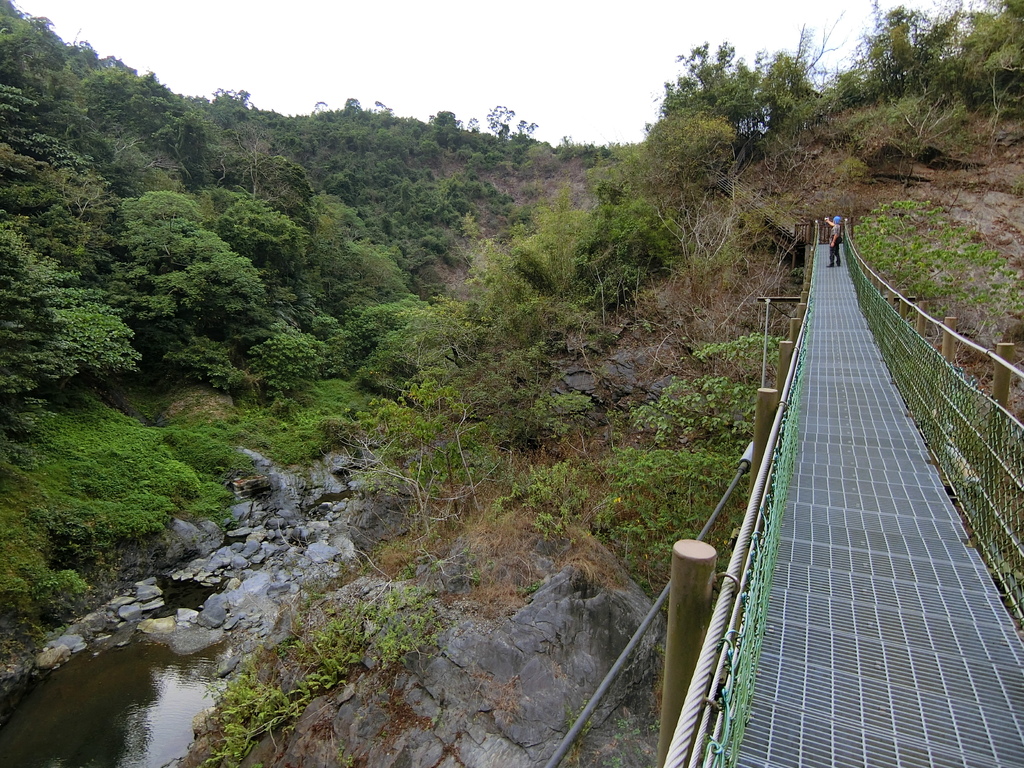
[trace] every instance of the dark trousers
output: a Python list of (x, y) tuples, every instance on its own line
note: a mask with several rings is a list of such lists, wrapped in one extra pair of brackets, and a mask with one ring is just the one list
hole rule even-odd
[(838, 241), (833, 244), (830, 243), (830, 259), (829, 266), (837, 266), (841, 264), (840, 257), (840, 241)]

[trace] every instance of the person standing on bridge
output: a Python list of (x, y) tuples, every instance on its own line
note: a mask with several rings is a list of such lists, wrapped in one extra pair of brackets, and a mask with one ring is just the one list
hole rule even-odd
[(840, 216), (835, 216), (832, 222), (832, 227), (830, 239), (830, 258), (829, 267), (837, 266), (841, 266), (840, 253), (840, 245), (842, 242), (842, 221)]

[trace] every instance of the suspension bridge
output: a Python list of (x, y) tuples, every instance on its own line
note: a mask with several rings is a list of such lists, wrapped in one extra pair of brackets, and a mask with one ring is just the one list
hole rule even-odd
[[(665, 589), (546, 765), (559, 765), (667, 601), (669, 621), (658, 768), (1024, 768), (1024, 427), (1012, 407), (1024, 393), (1024, 371), (1013, 365), (1013, 344), (998, 344), (994, 353), (955, 333), (955, 317), (938, 321), (871, 271), (850, 242), (840, 268), (824, 267), (827, 246), (820, 245), (808, 264), (806, 290), (780, 350), (776, 387), (760, 389), (754, 440), (725, 496), (695, 541), (678, 542), (673, 557), (673, 583)], [(748, 467), (752, 471), (751, 493), (726, 571), (715, 576), (715, 551), (701, 541)], [(984, 386), (959, 364), (989, 367)]]
[[(913, 304), (879, 282), (849, 248), (842, 268), (826, 269), (827, 246), (819, 246), (805, 320), (772, 434), (772, 458), (761, 465), (748, 509), (665, 760), (665, 766), (824, 767), (1024, 766), (1024, 642), (1020, 633), (1024, 579), (1024, 433), (1019, 422), (997, 402), (923, 338), (924, 321), (913, 322)], [(997, 383), (1019, 370), (995, 360)]]

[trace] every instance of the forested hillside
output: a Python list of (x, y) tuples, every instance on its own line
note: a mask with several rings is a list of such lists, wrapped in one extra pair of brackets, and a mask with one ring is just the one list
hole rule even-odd
[[(245, 93), (219, 93), (212, 101), (185, 99), (112, 59), (100, 59), (86, 46), (67, 46), (49, 31), (47, 20), (24, 18), (6, 1), (0, 8), (0, 126), (3, 283), (0, 448), (5, 483), (17, 485), (26, 495), (10, 494), (4, 521), (27, 535), (4, 545), (16, 550), (0, 580), (5, 605), (29, 606), (69, 586), (83, 587), (70, 569), (92, 560), (110, 543), (156, 531), (170, 512), (222, 515), (223, 495), (215, 489), (234, 457), (198, 459), (195, 447), (176, 449), (163, 437), (129, 449), (110, 403), (146, 424), (158, 417), (161, 399), (177, 387), (200, 383), (257, 407), (273, 406), (286, 415), (295, 393), (325, 378), (350, 377), (374, 391), (396, 395), (424, 365), (408, 358), (399, 338), (414, 320), (436, 313), (429, 301), (466, 281), (473, 243), (530, 218), (530, 205), (541, 198), (546, 183), (580, 186), (584, 166), (609, 153), (584, 146), (559, 154), (529, 138), (530, 126), (510, 127), (508, 110), (492, 114), (493, 134), (464, 129), (452, 113), (440, 113), (428, 124), (347, 102), (345, 108), (292, 119), (252, 109)], [(76, 440), (74, 425), (64, 419), (88, 420), (91, 440), (113, 430), (94, 450), (106, 454), (81, 474), (122, 477), (124, 488), (93, 476), (85, 486), (65, 461), (62, 481), (40, 470), (64, 451), (52, 441)], [(69, 451), (87, 455), (89, 446), (78, 441)], [(134, 454), (134, 472), (119, 464)]]
[[(798, 49), (741, 61), (727, 44), (700, 47), (680, 57), (684, 74), (667, 84), (660, 118), (640, 145), (604, 147), (541, 144), (497, 106), (485, 131), (443, 111), (426, 123), (350, 101), (342, 108), (292, 118), (253, 108), (244, 91), (187, 99), (112, 59), (56, 38), (45, 19), (23, 17), (8, 0), (0, 0), (0, 530), (0, 604), (5, 626), (27, 637), (93, 603), (119, 578), (122, 547), (161, 532), (171, 516), (223, 520), (231, 500), (224, 483), (250, 470), (238, 447), (257, 449), (282, 464), (301, 465), (331, 451), (347, 451), (364, 459), (366, 488), (400, 490), (413, 504), (412, 532), (373, 553), (374, 568), (405, 575), (461, 537), (482, 566), (473, 587), (496, 605), (523, 600), (535, 576), (517, 566), (518, 550), (540, 539), (599, 580), (618, 578), (605, 546), (643, 587), (660, 589), (671, 541), (700, 530), (749, 438), (754, 392), (761, 380), (763, 315), (755, 298), (798, 291), (802, 266), (778, 248), (772, 221), (809, 221), (836, 214), (858, 218), (889, 273), (940, 307), (966, 304), (982, 337), (1020, 333), (1024, 174), (1024, 0), (1007, 0), (984, 11), (924, 13), (900, 7), (878, 17), (855, 65), (837, 74), (819, 70), (821, 48), (809, 34)], [(985, 221), (954, 201), (995, 191), (1006, 213)], [(730, 174), (760, 197), (724, 196), (715, 182)], [(939, 231), (946, 252), (909, 236)], [(713, 536), (727, 543), (732, 525), (725, 520)], [(871, 212), (900, 199), (919, 205)], [(950, 201), (938, 212), (922, 203)]]

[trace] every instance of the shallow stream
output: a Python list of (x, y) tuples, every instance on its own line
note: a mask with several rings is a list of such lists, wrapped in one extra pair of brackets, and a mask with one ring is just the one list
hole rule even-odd
[(179, 656), (163, 645), (142, 641), (93, 656), (83, 651), (54, 672), (22, 701), (9, 722), (0, 728), (0, 768), (159, 768), (184, 754), (192, 739), (192, 717), (212, 703), (221, 649), (215, 646), (189, 656)]

